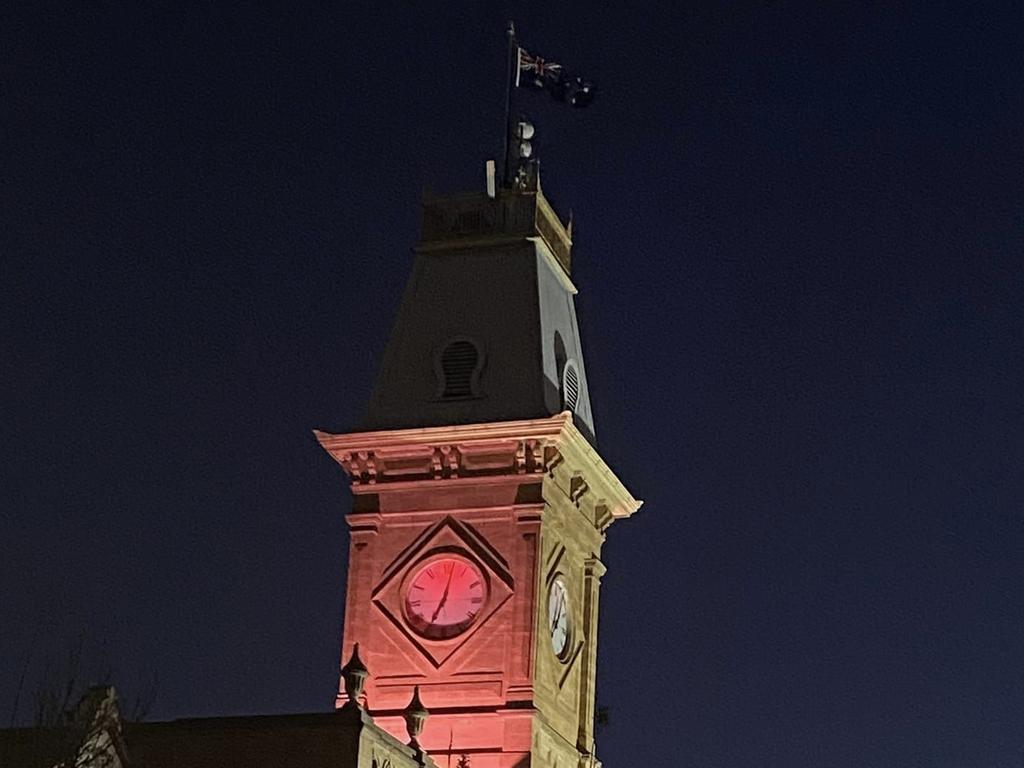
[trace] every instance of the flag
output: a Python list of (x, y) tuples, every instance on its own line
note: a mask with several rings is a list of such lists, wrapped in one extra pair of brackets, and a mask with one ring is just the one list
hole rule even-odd
[(517, 47), (517, 65), (515, 75), (515, 87), (525, 86), (546, 90), (557, 100), (578, 108), (586, 107), (592, 101), (594, 93), (594, 85), (580, 76), (568, 74), (562, 65), (532, 54), (522, 47)]
[(550, 84), (561, 79), (562, 75), (562, 65), (548, 61), (538, 56), (534, 56), (520, 46), (518, 50), (519, 59), (516, 85), (520, 87), (523, 83), (540, 88), (547, 88)]

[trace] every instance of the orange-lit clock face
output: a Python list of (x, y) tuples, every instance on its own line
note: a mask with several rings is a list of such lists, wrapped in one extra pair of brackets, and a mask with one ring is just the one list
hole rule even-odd
[(486, 584), (480, 571), (467, 560), (454, 555), (432, 560), (418, 570), (408, 584), (405, 600), (406, 615), (410, 625), (419, 634), (432, 639), (443, 639), (455, 636), (466, 630), (474, 621), (483, 607), (486, 597)]

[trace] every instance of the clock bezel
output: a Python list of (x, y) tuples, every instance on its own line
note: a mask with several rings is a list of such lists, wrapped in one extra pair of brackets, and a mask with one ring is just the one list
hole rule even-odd
[[(488, 571), (465, 550), (444, 548), (433, 552), (417, 561), (408, 568), (400, 586), (399, 596), (401, 607), (402, 618), (408, 629), (421, 639), (435, 643), (442, 643), (456, 641), (475, 626), (486, 612), (491, 596), (490, 577)], [(472, 568), (479, 576), (483, 586), (483, 599), (478, 610), (471, 619), (443, 627), (432, 625), (412, 613), (409, 603), (409, 595), (415, 578), (434, 563), (443, 560), (451, 560), (462, 561)]]

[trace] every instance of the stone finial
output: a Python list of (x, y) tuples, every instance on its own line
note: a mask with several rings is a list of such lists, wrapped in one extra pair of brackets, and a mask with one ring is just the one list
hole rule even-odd
[(352, 654), (348, 662), (342, 667), (341, 672), (345, 690), (348, 700), (345, 707), (361, 707), (359, 699), (363, 692), (366, 680), (369, 676), (369, 672), (359, 656), (359, 644), (355, 643), (353, 649)]
[(413, 695), (411, 700), (403, 712), (408, 734), (410, 737), (409, 745), (416, 749), (420, 749), (418, 738), (422, 732), (426, 720), (429, 715), (429, 711), (425, 708), (420, 699), (418, 684), (414, 689)]

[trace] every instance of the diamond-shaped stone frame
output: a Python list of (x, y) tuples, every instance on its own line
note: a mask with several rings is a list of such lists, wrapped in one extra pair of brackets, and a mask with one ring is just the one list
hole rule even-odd
[[(505, 559), (473, 528), (451, 516), (447, 516), (424, 531), (398, 555), (386, 569), (372, 596), (373, 604), (401, 633), (404, 638), (435, 667), (439, 668), (486, 624), (514, 592), (514, 581)], [(487, 596), (484, 606), (471, 626), (462, 633), (451, 638), (436, 640), (423, 637), (411, 628), (404, 617), (403, 604), (408, 582), (422, 564), (443, 554), (458, 555), (470, 561), (483, 574), (487, 587)]]

